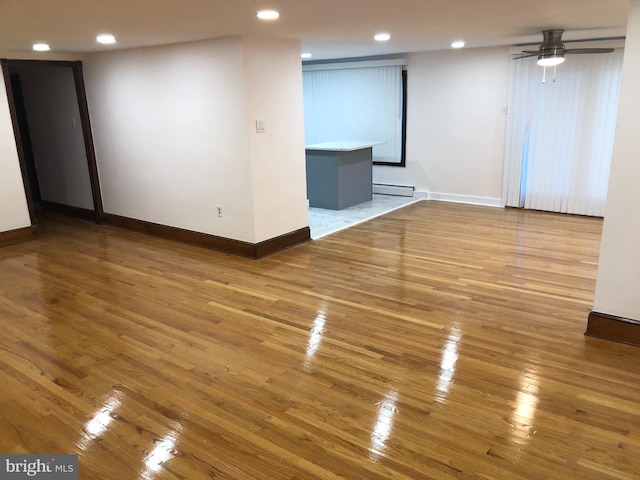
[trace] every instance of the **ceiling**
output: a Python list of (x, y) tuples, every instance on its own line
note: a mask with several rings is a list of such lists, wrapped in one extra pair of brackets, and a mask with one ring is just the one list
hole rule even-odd
[[(108, 49), (141, 47), (236, 35), (256, 35), (301, 39), (303, 51), (312, 53), (314, 60), (355, 57), (447, 49), (453, 40), (464, 39), (468, 48), (541, 42), (541, 29), (565, 28), (564, 40), (625, 36), (630, 0), (317, 0), (0, 0), (0, 52), (29, 52), (34, 41), (44, 41), (50, 44), (53, 51), (63, 53), (82, 53)], [(280, 11), (280, 19), (270, 22), (259, 21), (254, 14), (265, 7)], [(103, 46), (95, 43), (96, 34), (105, 32), (113, 33), (119, 41), (115, 46)], [(384, 43), (373, 42), (373, 34), (383, 31), (391, 33), (391, 41)]]

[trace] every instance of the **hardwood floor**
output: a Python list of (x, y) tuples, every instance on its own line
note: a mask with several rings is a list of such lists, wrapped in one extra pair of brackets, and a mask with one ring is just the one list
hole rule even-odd
[(78, 453), (80, 479), (517, 479), (640, 479), (640, 349), (583, 336), (592, 304), (602, 223), (599, 219), (421, 201), (371, 221), (258, 261), (235, 257), (117, 229), (56, 217), (47, 218), (39, 240), (0, 249), (0, 453)]

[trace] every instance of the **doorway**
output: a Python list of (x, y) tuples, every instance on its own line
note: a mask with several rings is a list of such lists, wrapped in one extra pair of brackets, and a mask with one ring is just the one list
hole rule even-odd
[(3, 60), (1, 62), (7, 92), (22, 175), (32, 226), (37, 227), (42, 212), (52, 211), (101, 223), (103, 215), (102, 202), (83, 78), (81, 62), (16, 60)]

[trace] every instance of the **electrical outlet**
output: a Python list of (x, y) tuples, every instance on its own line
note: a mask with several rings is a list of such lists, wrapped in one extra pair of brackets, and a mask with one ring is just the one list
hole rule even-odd
[(265, 133), (266, 131), (265, 124), (264, 120), (256, 120), (256, 132), (259, 133)]
[(218, 218), (219, 217), (223, 217), (223, 213), (222, 206), (218, 205), (216, 205), (216, 210)]

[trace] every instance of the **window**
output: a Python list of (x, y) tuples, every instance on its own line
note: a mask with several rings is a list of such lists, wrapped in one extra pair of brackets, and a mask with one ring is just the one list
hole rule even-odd
[(603, 216), (607, 192), (609, 168), (612, 153), (623, 55), (622, 49), (609, 54), (583, 55), (572, 56), (558, 68), (556, 81), (542, 82), (542, 70), (533, 59), (516, 60), (513, 64), (506, 158), (507, 205), (532, 209), (595, 216)]
[(406, 94), (406, 71), (403, 71), (402, 62), (396, 60), (392, 66), (387, 64), (371, 66), (371, 62), (360, 63), (307, 65), (303, 67), (304, 114), (305, 126), (305, 144), (345, 140), (378, 141), (385, 143), (373, 148), (373, 163), (379, 165), (405, 166)]

